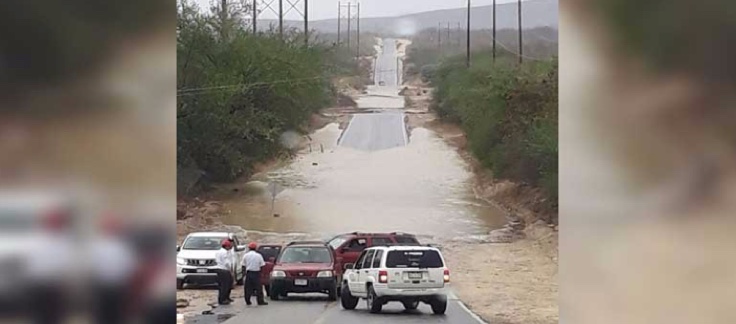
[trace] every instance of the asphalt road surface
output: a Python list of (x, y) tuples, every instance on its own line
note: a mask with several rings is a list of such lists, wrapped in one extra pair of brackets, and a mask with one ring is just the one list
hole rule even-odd
[(355, 310), (344, 310), (338, 301), (334, 302), (327, 301), (324, 295), (316, 294), (298, 295), (290, 295), (289, 299), (281, 301), (270, 301), (268, 306), (246, 306), (243, 299), (239, 299), (233, 304), (216, 308), (211, 315), (199, 315), (187, 320), (186, 323), (208, 324), (221, 323), (227, 324), (250, 323), (257, 323), (332, 324), (359, 323), (371, 324), (394, 323), (441, 323), (464, 324), (478, 324), (483, 322), (464, 307), (453, 295), (448, 298), (448, 307), (444, 315), (433, 315), (430, 306), (422, 303), (417, 310), (407, 312), (399, 302), (385, 304), (381, 314), (372, 314), (368, 312), (365, 301), (362, 299)]
[[(394, 112), (363, 114), (355, 114), (339, 140), (340, 146), (369, 151), (381, 150), (408, 145), (408, 139), (403, 112)], [(399, 96), (397, 86), (399, 79), (397, 74), (398, 64), (396, 47), (398, 43), (393, 39), (384, 39), (383, 44), (383, 51), (377, 55), (375, 80), (377, 85), (384, 81), (384, 85), (369, 89), (367, 98), (363, 98), (362, 103), (370, 102), (372, 107), (361, 106), (361, 108), (367, 108), (390, 109), (403, 108), (403, 98)], [(398, 107), (395, 106), (398, 100)]]
[(403, 113), (398, 112), (394, 113), (355, 114), (339, 142), (341, 146), (362, 150), (373, 151), (393, 148), (407, 145), (407, 136)]
[(398, 68), (398, 63), (396, 50), (397, 42), (393, 39), (384, 39), (383, 44), (383, 52), (378, 55), (376, 62), (375, 84), (380, 84), (380, 82), (384, 82), (386, 86), (397, 86), (399, 82), (399, 77), (397, 72)]

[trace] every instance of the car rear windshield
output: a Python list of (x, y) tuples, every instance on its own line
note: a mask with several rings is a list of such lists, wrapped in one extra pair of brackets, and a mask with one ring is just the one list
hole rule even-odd
[(391, 268), (440, 268), (444, 266), (443, 262), (439, 253), (434, 250), (404, 250), (400, 251), (389, 251), (386, 258), (386, 267)]
[(281, 254), (279, 258), (279, 263), (332, 263), (332, 256), (330, 250), (326, 247), (286, 247)]
[(198, 237), (194, 236), (187, 239), (182, 248), (188, 250), (218, 250), (221, 248), (222, 242), (225, 238), (223, 237)]

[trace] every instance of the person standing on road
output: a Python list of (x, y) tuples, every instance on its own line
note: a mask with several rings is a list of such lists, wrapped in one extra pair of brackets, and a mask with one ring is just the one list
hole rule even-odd
[(248, 246), (249, 251), (244, 255), (242, 264), (245, 275), (245, 281), (244, 285), (245, 293), (245, 301), (247, 305), (251, 305), (251, 297), (254, 292), (256, 296), (258, 305), (265, 305), (269, 304), (264, 301), (263, 292), (263, 288), (260, 281), (261, 275), (261, 268), (265, 266), (265, 262), (261, 254), (256, 251), (258, 245), (254, 242), (250, 242)]
[(221, 305), (227, 305), (231, 303), (230, 294), (233, 281), (232, 274), (232, 260), (230, 252), (232, 248), (232, 244), (228, 239), (222, 240), (222, 247), (216, 254), (216, 269), (214, 270), (217, 275), (217, 281), (219, 290), (218, 293), (218, 303)]
[[(235, 288), (237, 280), (237, 273), (236, 269), (238, 261), (237, 260), (237, 247), (233, 238), (227, 238), (230, 243), (232, 247), (228, 252), (229, 252), (229, 257), (231, 260), (231, 267), (230, 269), (231, 273), (232, 283), (230, 286), (230, 290), (233, 290)], [(230, 300), (231, 303), (234, 300)]]

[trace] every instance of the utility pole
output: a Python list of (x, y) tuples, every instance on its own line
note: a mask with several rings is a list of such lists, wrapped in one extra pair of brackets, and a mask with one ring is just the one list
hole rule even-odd
[(303, 12), (304, 20), (304, 31), (305, 43), (305, 47), (309, 47), (309, 25), (308, 4), (308, 0), (303, 0), (304, 2), (304, 14)]
[[(283, 40), (284, 34), (284, 15), (293, 10), (297, 12), (304, 18), (304, 36), (306, 40), (305, 42), (308, 47), (309, 33), (309, 29), (308, 0), (287, 0), (290, 8), (284, 13), (283, 0), (278, 0), (278, 8), (274, 8), (276, 0), (267, 1), (260, 1), (263, 10), (259, 11), (259, 4), (257, 0), (252, 0), (252, 5), (253, 33), (257, 34), (257, 20), (259, 15), (264, 11), (268, 10), (278, 16), (279, 26), (279, 35)], [(304, 1), (303, 6), (304, 13), (299, 10), (299, 1)], [(243, 4), (248, 0), (241, 0)]]
[(441, 29), (442, 29), (441, 24), (443, 23), (439, 22), (438, 23), (437, 33), (438, 45), (438, 49), (442, 50), (441, 49), (441, 36), (442, 38)]
[(220, 24), (221, 32), (221, 36), (223, 39), (227, 39), (227, 35), (226, 37), (228, 24), (227, 22), (228, 20), (228, 11), (227, 0), (221, 0), (221, 11), (220, 15), (221, 25)]
[(471, 0), (467, 0), (467, 22), (466, 43), (466, 67), (470, 68), (470, 46), (471, 46), (470, 42), (471, 16)]
[(452, 43), (451, 39), (450, 26), (450, 22), (447, 22), (447, 34), (446, 41), (449, 45), (450, 44)]
[(356, 36), (357, 40), (357, 47), (356, 52), (357, 50), (356, 59), (358, 59), (360, 58), (360, 3), (357, 3), (357, 32)]
[(522, 29), (522, 7), (521, 0), (518, 0), (518, 28), (519, 54), (519, 64), (523, 64), (523, 50)]
[(492, 33), (493, 43), (492, 49), (493, 47), (493, 62), (495, 62), (496, 58), (496, 0), (493, 0), (493, 29)]
[(258, 13), (257, 4), (257, 0), (253, 0), (252, 3), (252, 17), (253, 33), (254, 35), (257, 34), (257, 19)]
[(350, 37), (351, 39), (351, 17), (352, 19), (351, 13), (352, 3), (348, 3), (348, 11), (347, 34), (347, 47), (350, 48), (351, 44)]
[(342, 3), (340, 2), (338, 2), (338, 16), (337, 41), (337, 45), (339, 48), (340, 44), (341, 26), (342, 14), (341, 16)]
[(279, 0), (279, 9), (278, 7), (279, 13), (278, 11), (279, 19), (279, 34), (281, 39), (283, 39), (283, 20), (284, 16), (283, 9), (283, 0)]

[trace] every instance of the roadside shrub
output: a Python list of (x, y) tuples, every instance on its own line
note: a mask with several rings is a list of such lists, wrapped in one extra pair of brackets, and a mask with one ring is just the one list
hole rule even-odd
[(177, 37), (177, 79), (178, 98), (177, 105), (178, 159), (178, 170), (201, 170), (207, 179), (218, 182), (229, 181), (252, 172), (255, 164), (282, 154), (287, 148), (282, 147), (280, 138), (286, 131), (305, 132), (310, 115), (336, 101), (336, 92), (331, 83), (331, 78), (342, 72), (357, 69), (353, 59), (347, 64), (338, 49), (317, 44), (306, 48), (297, 33), (287, 34), (285, 41), (267, 31), (256, 36), (241, 28), (233, 28), (224, 33), (216, 22), (216, 16), (202, 14), (190, 7), (180, 6), (179, 11)]
[(548, 192), (555, 209), (557, 196), (557, 110), (558, 106), (557, 89), (557, 61), (528, 62), (519, 67), (509, 61), (499, 60), (494, 64), (489, 55), (475, 55), (470, 70), (464, 66), (464, 57), (450, 58), (441, 63), (431, 79), (435, 88), (432, 107), (443, 120), (459, 123), (467, 134), (469, 148), (481, 163), (492, 170), (495, 176), (539, 187)]

